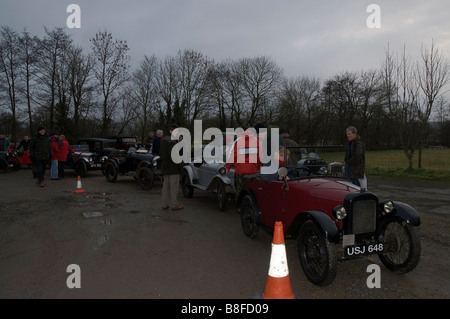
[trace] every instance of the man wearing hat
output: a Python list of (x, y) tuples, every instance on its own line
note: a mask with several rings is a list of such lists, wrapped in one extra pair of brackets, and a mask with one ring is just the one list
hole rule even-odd
[(45, 132), (45, 128), (41, 125), (39, 125), (37, 134), (32, 139), (30, 143), (30, 158), (36, 167), (36, 176), (38, 180), (37, 183), (42, 187), (44, 187), (44, 179), (47, 161), (51, 158), (51, 148), (49, 139)]
[[(282, 139), (285, 146), (290, 147), (297, 147), (299, 146), (296, 142), (289, 138), (289, 134), (288, 130), (284, 129), (280, 129), (280, 135)], [(295, 169), (298, 165), (298, 160), (302, 157), (299, 153), (299, 149), (290, 149), (290, 163)]]

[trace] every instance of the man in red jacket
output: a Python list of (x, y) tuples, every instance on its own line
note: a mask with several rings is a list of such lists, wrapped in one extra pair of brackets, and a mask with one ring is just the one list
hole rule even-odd
[(235, 169), (235, 180), (236, 194), (239, 194), (243, 187), (244, 181), (244, 175), (251, 175), (259, 173), (262, 164), (261, 160), (262, 156), (259, 141), (254, 131), (247, 130), (238, 135), (238, 136), (232, 147), (228, 156), (226, 167), (228, 173), (233, 165)]
[(64, 167), (66, 160), (67, 162), (68, 153), (74, 151), (70, 149), (70, 147), (68, 141), (66, 140), (64, 135), (60, 135), (59, 137), (59, 141), (60, 151), (58, 154), (58, 172), (59, 178), (64, 178)]

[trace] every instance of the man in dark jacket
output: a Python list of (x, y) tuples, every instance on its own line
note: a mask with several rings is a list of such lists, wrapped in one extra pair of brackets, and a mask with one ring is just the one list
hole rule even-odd
[[(163, 177), (164, 177), (162, 191), (162, 201), (163, 209), (168, 209), (172, 204), (172, 210), (179, 210), (183, 208), (178, 202), (177, 196), (179, 189), (179, 185), (180, 175), (182, 171), (182, 164), (176, 164), (173, 160), (171, 154), (173, 148), (178, 141), (179, 136), (178, 135), (177, 125), (172, 125), (169, 130), (169, 135), (162, 138), (161, 141), (159, 153), (161, 160), (161, 169)], [(172, 136), (177, 139), (172, 140)]]
[(45, 129), (42, 125), (38, 127), (38, 132), (35, 137), (33, 137), (30, 143), (30, 158), (36, 167), (36, 175), (38, 180), (37, 183), (42, 187), (44, 187), (44, 179), (46, 167), (47, 162), (51, 159), (51, 148), (48, 136), (45, 133)]
[(349, 126), (346, 130), (346, 133), (348, 141), (348, 145), (344, 161), (346, 165), (346, 172), (347, 176), (353, 184), (357, 185), (367, 190), (367, 179), (365, 175), (365, 146), (360, 137), (357, 133), (357, 129), (353, 126)]

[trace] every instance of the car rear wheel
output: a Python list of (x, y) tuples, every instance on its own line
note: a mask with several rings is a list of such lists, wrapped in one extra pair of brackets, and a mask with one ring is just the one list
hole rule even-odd
[(420, 259), (421, 249), (420, 239), (414, 227), (401, 220), (391, 219), (382, 226), (380, 235), (383, 239), (384, 243), (384, 252), (378, 255), (383, 264), (390, 270), (397, 273), (405, 273), (414, 269), (417, 265)]
[(259, 233), (259, 228), (257, 218), (257, 210), (256, 205), (250, 195), (245, 195), (242, 199), (240, 203), (241, 223), (244, 233), (248, 237), (253, 238)]
[(87, 176), (87, 172), (88, 170), (86, 162), (83, 160), (79, 160), (75, 165), (74, 169), (77, 175), (84, 178), (85, 177)]
[(298, 239), (298, 253), (301, 266), (305, 274), (309, 281), (318, 286), (325, 286), (331, 284), (336, 276), (337, 264), (336, 250), (335, 245), (331, 243), (326, 239), (321, 231), (313, 221), (306, 221), (301, 227)]
[(181, 186), (183, 195), (187, 198), (191, 198), (193, 196), (194, 190), (194, 189), (190, 183), (190, 179), (188, 173), (184, 171), (181, 176)]
[(149, 190), (153, 188), (155, 178), (154, 173), (151, 169), (147, 167), (144, 167), (139, 170), (138, 179), (139, 184), (143, 190)]
[(227, 198), (225, 189), (225, 185), (223, 182), (219, 182), (217, 188), (217, 196), (219, 209), (222, 211), (225, 211), (226, 209)]
[(109, 162), (107, 162), (104, 167), (104, 176), (105, 176), (107, 181), (111, 183), (115, 183), (117, 179), (118, 173), (117, 169), (113, 163)]

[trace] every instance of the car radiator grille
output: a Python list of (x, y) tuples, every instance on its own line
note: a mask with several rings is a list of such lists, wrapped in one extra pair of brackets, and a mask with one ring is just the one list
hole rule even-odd
[(353, 233), (358, 234), (372, 232), (374, 232), (376, 228), (376, 200), (363, 200), (361, 201), (355, 201), (353, 204)]

